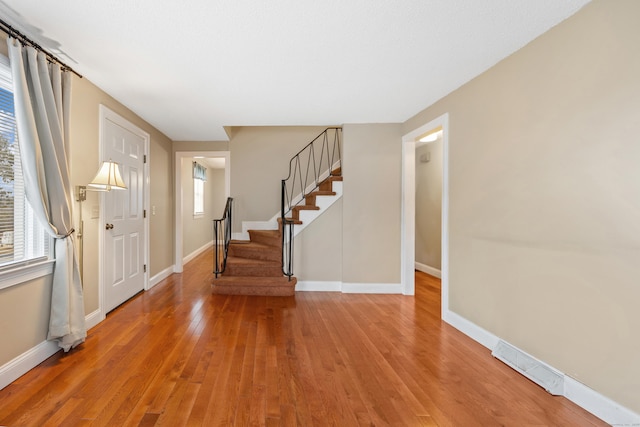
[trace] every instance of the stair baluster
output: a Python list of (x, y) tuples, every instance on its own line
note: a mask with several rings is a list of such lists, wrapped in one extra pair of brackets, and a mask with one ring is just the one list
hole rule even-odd
[[(283, 274), (289, 277), (293, 276), (293, 227), (296, 223), (300, 223), (297, 216), (300, 209), (311, 209), (310, 205), (305, 205), (308, 196), (319, 188), (321, 184), (337, 174), (341, 174), (341, 148), (340, 144), (342, 128), (332, 127), (326, 129), (295, 155), (291, 159), (289, 165), (289, 174), (287, 178), (282, 180), (281, 191), (281, 211), (280, 226), (282, 230), (282, 268)], [(285, 216), (294, 210), (291, 218)]]
[(213, 220), (214, 250), (214, 274), (216, 278), (225, 271), (226, 267), (230, 240), (231, 240), (232, 228), (232, 210), (233, 198), (229, 197), (227, 200), (222, 218), (220, 219)]

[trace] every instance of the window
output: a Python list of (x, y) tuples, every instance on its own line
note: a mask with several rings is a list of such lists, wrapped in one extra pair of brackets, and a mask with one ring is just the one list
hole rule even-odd
[(194, 215), (204, 215), (204, 181), (198, 178), (194, 178)]
[[(0, 273), (30, 264), (35, 261), (48, 259), (49, 248), (49, 238), (35, 217), (26, 199), (19, 155), (19, 151), (14, 111), (13, 90), (9, 60), (4, 56), (0, 54)], [(5, 283), (0, 288), (7, 287)]]
[(200, 216), (204, 215), (204, 183), (206, 180), (206, 168), (196, 162), (193, 162), (193, 170), (194, 204), (194, 216)]

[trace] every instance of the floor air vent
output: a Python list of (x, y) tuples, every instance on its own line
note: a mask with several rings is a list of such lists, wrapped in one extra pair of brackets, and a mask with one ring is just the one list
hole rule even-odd
[(503, 341), (499, 341), (492, 353), (494, 357), (502, 361), (523, 375), (542, 387), (552, 395), (564, 395), (564, 377), (527, 354)]

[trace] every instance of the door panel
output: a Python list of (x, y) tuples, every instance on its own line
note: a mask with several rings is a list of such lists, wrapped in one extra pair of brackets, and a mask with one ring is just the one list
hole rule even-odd
[(144, 289), (144, 244), (145, 238), (143, 210), (144, 197), (143, 190), (143, 157), (145, 138), (106, 118), (104, 124), (105, 157), (111, 159), (119, 164), (121, 174), (128, 190), (115, 190), (105, 193), (105, 224), (114, 225), (111, 229), (105, 229), (105, 292), (105, 305), (108, 312)]

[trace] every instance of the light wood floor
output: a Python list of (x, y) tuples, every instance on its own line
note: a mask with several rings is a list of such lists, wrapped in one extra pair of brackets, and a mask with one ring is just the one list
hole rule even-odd
[(251, 297), (211, 295), (210, 286), (212, 256), (209, 251), (186, 265), (184, 274), (171, 276), (149, 291), (139, 295), (107, 316), (106, 320), (91, 330), (85, 344), (66, 355), (58, 353), (0, 392), (0, 426), (124, 426), (233, 425), (302, 426), (495, 426), (583, 426), (606, 425), (565, 399), (554, 397), (490, 356), (490, 352), (440, 320), (439, 280), (418, 272), (416, 297), (302, 292), (293, 297)]

